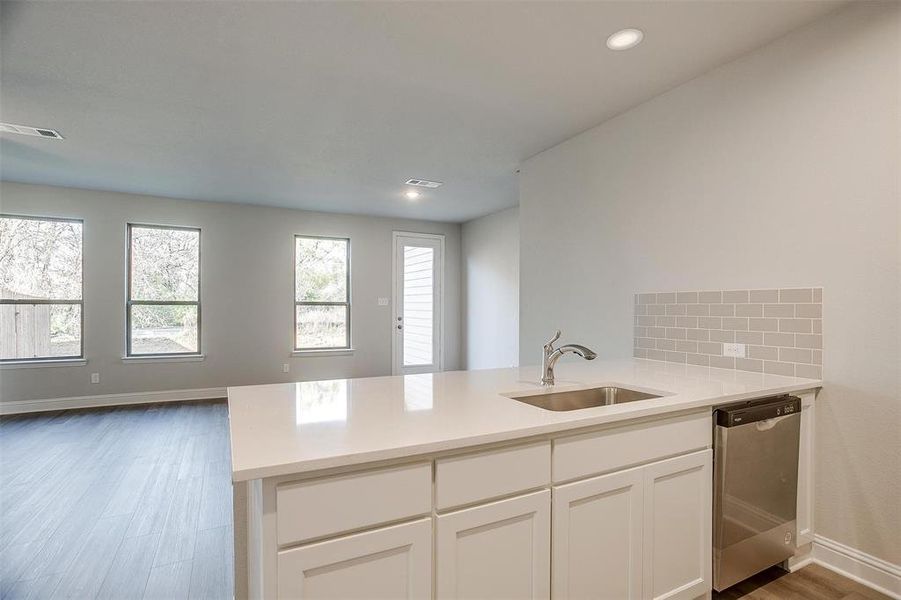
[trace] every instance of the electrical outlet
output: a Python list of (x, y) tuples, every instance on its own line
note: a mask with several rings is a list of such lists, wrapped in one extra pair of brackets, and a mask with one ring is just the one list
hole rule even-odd
[(737, 343), (723, 343), (723, 354), (725, 357), (746, 358), (746, 345)]
[(282, 369), (283, 373), (289, 373), (290, 369), (290, 365), (289, 363), (285, 363), (284, 365), (283, 363)]
[(92, 384), (99, 384), (100, 382), (100, 374), (98, 373), (91, 373), (90, 379)]
[(379, 297), (378, 300), (378, 306), (388, 306), (388, 298), (386, 297)]

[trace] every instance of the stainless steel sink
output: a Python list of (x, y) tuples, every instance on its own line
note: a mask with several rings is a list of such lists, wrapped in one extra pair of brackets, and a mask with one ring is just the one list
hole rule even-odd
[(661, 396), (629, 389), (616, 387), (602, 387), (582, 390), (554, 392), (540, 394), (517, 396), (508, 396), (509, 398), (548, 410), (557, 411), (566, 411), (619, 404), (662, 397)]

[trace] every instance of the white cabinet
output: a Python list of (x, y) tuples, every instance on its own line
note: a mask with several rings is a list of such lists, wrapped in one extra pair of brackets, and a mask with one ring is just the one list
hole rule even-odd
[(560, 486), (554, 487), (553, 530), (553, 571), (552, 584), (555, 599), (593, 598), (619, 600), (695, 598), (706, 593), (710, 585), (711, 537), (711, 450), (705, 450), (635, 468)]
[(644, 470), (637, 468), (560, 486), (554, 488), (553, 529), (553, 567), (552, 588), (554, 598), (628, 600), (638, 600), (641, 596), (642, 525)]
[(472, 599), (505, 598), (522, 600), (548, 598), (550, 583), (550, 490), (543, 490), (538, 492), (437, 516), (436, 545), (436, 598), (441, 599)]
[(711, 470), (712, 450), (708, 450), (651, 464), (643, 468), (644, 475), (643, 556), (643, 597), (649, 599), (663, 599), (674, 600), (695, 598), (709, 591), (711, 578), (712, 515), (711, 511), (712, 493)]
[(346, 599), (355, 598), (378, 599), (404, 599), (417, 600), (430, 597), (432, 576), (431, 519), (427, 518), (418, 521), (344, 537), (278, 552), (278, 599)]
[[(680, 600), (709, 595), (711, 579), (712, 457), (709, 412), (701, 412), (606, 428), (588, 433), (496, 447), (462, 454), (439, 455), (431, 460), (308, 478), (285, 476), (262, 481), (252, 495), (248, 514), (256, 550), (249, 564), (253, 599), (429, 599), (440, 600), (535, 599)], [(802, 450), (802, 478), (813, 475), (803, 469), (812, 449)], [(799, 524), (809, 524), (810, 516), (799, 513)], [(809, 506), (809, 495), (798, 502)]]

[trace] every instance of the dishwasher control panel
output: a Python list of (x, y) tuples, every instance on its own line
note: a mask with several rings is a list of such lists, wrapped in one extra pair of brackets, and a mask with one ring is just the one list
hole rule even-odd
[(800, 398), (792, 396), (775, 397), (770, 401), (762, 403), (758, 401), (724, 407), (716, 409), (716, 425), (723, 427), (733, 427), (741, 425), (785, 416), (799, 413), (801, 409), (801, 403)]

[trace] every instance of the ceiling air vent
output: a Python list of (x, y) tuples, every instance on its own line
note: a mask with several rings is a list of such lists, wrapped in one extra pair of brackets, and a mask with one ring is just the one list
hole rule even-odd
[(5, 133), (12, 133), (52, 139), (65, 139), (56, 130), (44, 128), (37, 128), (28, 126), (5, 123), (0, 123), (0, 132)]
[(420, 179), (414, 179), (408, 179), (405, 183), (409, 185), (417, 186), (432, 189), (440, 187), (444, 182), (439, 182)]

